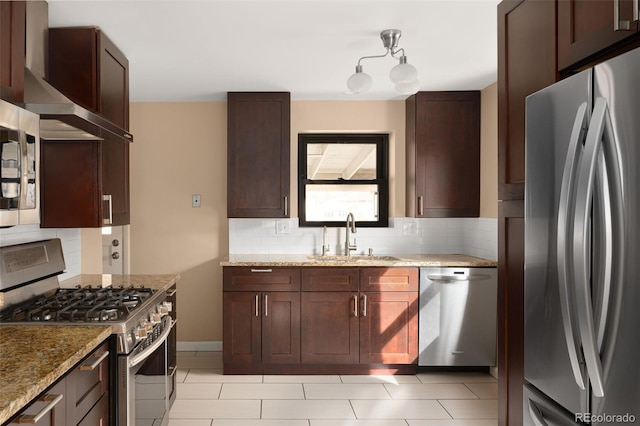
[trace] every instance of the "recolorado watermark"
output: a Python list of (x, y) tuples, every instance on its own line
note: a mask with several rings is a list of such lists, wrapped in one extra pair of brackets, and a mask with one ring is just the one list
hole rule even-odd
[(627, 413), (625, 414), (608, 414), (604, 413), (602, 414), (580, 413), (575, 413), (575, 420), (576, 422), (580, 421), (581, 422), (597, 424), (600, 423), (635, 423), (636, 419), (635, 415)]

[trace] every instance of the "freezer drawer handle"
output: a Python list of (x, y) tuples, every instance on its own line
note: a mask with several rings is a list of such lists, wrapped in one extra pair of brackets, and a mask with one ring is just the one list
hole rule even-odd
[(544, 419), (542, 414), (539, 409), (532, 400), (528, 400), (528, 407), (531, 418), (536, 426), (548, 426), (546, 421)]

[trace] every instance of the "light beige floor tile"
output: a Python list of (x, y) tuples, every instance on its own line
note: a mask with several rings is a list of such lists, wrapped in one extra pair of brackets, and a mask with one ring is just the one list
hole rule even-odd
[(177, 357), (192, 357), (196, 355), (196, 351), (177, 351), (176, 353)]
[(447, 419), (451, 418), (440, 404), (434, 400), (353, 400), (351, 403), (358, 419)]
[(183, 383), (185, 380), (188, 374), (189, 370), (187, 369), (182, 369), (178, 368), (176, 374), (176, 382), (179, 383)]
[(304, 392), (306, 399), (392, 399), (382, 384), (343, 384), (304, 384)]
[(476, 395), (469, 390), (465, 385), (457, 383), (451, 383), (447, 384), (410, 384), (388, 385), (383, 385), (387, 390), (393, 399), (443, 399), (477, 399)]
[(222, 419), (214, 419), (211, 426), (308, 426), (309, 424), (308, 420), (281, 420), (283, 419), (273, 420), (260, 419), (254, 420), (244, 420)]
[(388, 384), (415, 383), (421, 383), (417, 376), (413, 375), (344, 375), (340, 376), (343, 383), (377, 383)]
[(497, 382), (497, 379), (487, 373), (473, 372), (431, 372), (427, 373), (423, 373), (417, 374), (418, 379), (423, 383), (476, 383)]
[(232, 419), (236, 418), (255, 419), (260, 418), (261, 401), (257, 400), (227, 400), (223, 401), (219, 400), (204, 400), (176, 399), (170, 413), (170, 418), (180, 419), (227, 418)]
[(310, 426), (407, 426), (406, 420), (396, 420), (390, 419), (388, 420), (310, 420)]
[(497, 399), (498, 391), (498, 383), (469, 383), (465, 385), (476, 395), (481, 399)]
[(267, 419), (355, 419), (354, 413), (348, 400), (266, 400), (262, 402), (262, 418)]
[(168, 425), (169, 426), (211, 426), (211, 419), (170, 419)]
[(452, 420), (407, 420), (409, 426), (497, 426), (498, 424), (497, 419), (492, 419), (472, 420), (466, 419), (462, 420), (458, 419)]
[(264, 383), (341, 383), (340, 376), (336, 375), (264, 375)]
[(496, 419), (497, 417), (498, 409), (497, 400), (441, 400), (439, 401), (451, 416), (456, 419)]
[(214, 369), (209, 370), (207, 369), (190, 369), (188, 374), (184, 382), (187, 383), (262, 383), (262, 375), (226, 375), (222, 374), (222, 370)]
[(214, 356), (189, 356), (185, 357), (177, 357), (177, 365), (179, 368), (198, 369), (220, 369), (223, 367), (222, 362), (220, 357)]
[(240, 383), (224, 383), (221, 390), (220, 399), (264, 399), (305, 399), (302, 384), (285, 384), (263, 383), (248, 384)]
[(221, 383), (177, 383), (177, 390), (176, 399), (218, 399), (222, 385)]

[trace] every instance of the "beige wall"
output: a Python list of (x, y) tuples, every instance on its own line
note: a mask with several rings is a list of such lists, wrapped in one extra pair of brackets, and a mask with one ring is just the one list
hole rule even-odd
[[(228, 252), (228, 220), (226, 216), (226, 102), (203, 102), (199, 103), (131, 103), (131, 132), (135, 135), (131, 149), (131, 194), (130, 273), (180, 273), (178, 341), (222, 341), (222, 269), (218, 264)], [(390, 216), (404, 217), (405, 194), (404, 101), (348, 102), (293, 101), (291, 111), (291, 197), (292, 217), (297, 217), (297, 134), (303, 132), (390, 132)], [(96, 256), (101, 247), (100, 232), (86, 229), (83, 233), (83, 273), (92, 273), (99, 264)], [(495, 90), (483, 92), (483, 122), (486, 109), (496, 109)], [(481, 201), (482, 205), (497, 205), (497, 189), (492, 192), (483, 188), (481, 197), (494, 198)], [(202, 194), (202, 207), (191, 208), (191, 194)], [(483, 163), (481, 180), (497, 185)], [(483, 161), (490, 163), (491, 149), (482, 149)], [(496, 217), (491, 208), (481, 208), (482, 216)], [(483, 125), (483, 138), (496, 139)], [(488, 101), (484, 102), (484, 92), (488, 93)], [(491, 163), (489, 169), (496, 169)]]

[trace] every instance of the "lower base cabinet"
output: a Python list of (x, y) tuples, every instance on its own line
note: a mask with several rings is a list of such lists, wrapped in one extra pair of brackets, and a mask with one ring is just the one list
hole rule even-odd
[(418, 348), (418, 268), (392, 268), (322, 267), (254, 269), (239, 267), (224, 267), (223, 340), (223, 359), (225, 374), (343, 374), (347, 373), (364, 374), (373, 372), (412, 373), (417, 368)]
[(109, 346), (106, 341), (40, 397), (33, 401), (14, 418), (10, 424), (34, 424), (43, 426), (47, 425), (56, 426), (61, 425), (70, 426), (106, 426), (110, 424), (109, 371), (110, 359)]

